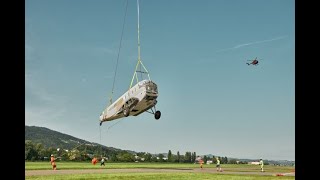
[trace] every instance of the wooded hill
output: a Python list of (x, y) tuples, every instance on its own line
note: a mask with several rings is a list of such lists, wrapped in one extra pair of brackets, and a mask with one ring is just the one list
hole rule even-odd
[[(83, 146), (90, 146), (109, 150), (114, 151), (121, 151), (123, 150), (119, 149), (98, 144), (98, 143), (91, 142), (84, 140), (59, 132), (43, 127), (31, 126), (30, 126), (25, 126), (25, 140), (31, 140), (34, 144), (40, 143), (46, 148), (52, 147), (53, 148), (69, 149), (70, 150), (76, 147)], [(134, 151), (130, 151), (128, 152), (135, 153)]]

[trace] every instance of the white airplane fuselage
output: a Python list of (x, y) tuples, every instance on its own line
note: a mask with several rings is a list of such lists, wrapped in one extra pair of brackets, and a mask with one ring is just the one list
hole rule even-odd
[(100, 116), (100, 122), (111, 121), (120, 118), (129, 116), (136, 116), (148, 110), (154, 106), (156, 105), (157, 101), (158, 94), (157, 85), (153, 82), (150, 80), (142, 80), (135, 85), (126, 92), (114, 102), (103, 111)]

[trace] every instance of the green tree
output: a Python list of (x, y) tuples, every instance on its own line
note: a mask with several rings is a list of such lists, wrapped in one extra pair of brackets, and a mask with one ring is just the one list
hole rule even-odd
[(79, 161), (81, 157), (80, 151), (76, 149), (69, 151), (68, 154), (69, 160), (75, 161)]
[(150, 153), (146, 153), (143, 157), (144, 157), (146, 162), (151, 162), (152, 156)]
[(38, 159), (44, 160), (44, 157), (46, 157), (46, 150), (43, 145), (42, 143), (37, 143), (35, 147), (35, 148), (38, 153), (38, 157), (39, 155)]
[(180, 163), (182, 163), (186, 162), (185, 157), (184, 155), (180, 155)]
[(155, 155), (153, 155), (151, 159), (151, 162), (158, 162), (157, 156)]
[(192, 153), (192, 157), (191, 161), (194, 163), (196, 159), (197, 155), (196, 157), (196, 152), (194, 152)]
[(206, 154), (203, 159), (204, 163), (207, 163), (208, 158), (207, 158)]
[(183, 162), (191, 163), (191, 152), (186, 152), (185, 155), (185, 161)]
[(159, 160), (157, 161), (162, 162), (163, 162), (164, 155), (162, 154), (158, 154)]
[(177, 153), (177, 159), (176, 159), (179, 164), (180, 161), (180, 154), (178, 150)]
[(212, 160), (215, 165), (217, 162), (216, 158), (213, 154)]
[(118, 160), (117, 155), (118, 154), (114, 153), (112, 154), (111, 155), (110, 161), (111, 160), (113, 162), (117, 162)]
[(169, 150), (168, 153), (168, 162), (172, 162), (173, 159), (172, 156), (171, 150)]
[(231, 164), (237, 164), (237, 160), (235, 159), (230, 159), (228, 163)]
[[(62, 149), (61, 148), (58, 154), (61, 158), (63, 160), (69, 160), (68, 152), (66, 150)], [(50, 154), (50, 152), (48, 155), (49, 158)]]
[(224, 164), (227, 164), (228, 162), (228, 158), (226, 156), (224, 159)]
[(117, 159), (121, 162), (134, 162), (135, 160), (135, 159), (134, 155), (126, 151), (122, 151), (117, 155)]
[(147, 153), (143, 152), (138, 152), (136, 155), (140, 157), (145, 157), (143, 156)]
[(37, 160), (39, 156), (35, 146), (33, 142), (30, 140), (26, 140), (25, 143), (25, 160), (33, 160), (31, 161)]

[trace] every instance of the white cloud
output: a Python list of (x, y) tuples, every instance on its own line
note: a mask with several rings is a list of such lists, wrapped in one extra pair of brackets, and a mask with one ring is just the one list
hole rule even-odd
[(236, 49), (246, 46), (257, 44), (268, 42), (269, 42), (285, 38), (288, 36), (281, 36), (279, 37), (278, 37), (271, 39), (259, 41), (252, 42), (240, 44), (235, 46), (231, 48), (227, 48), (216, 51), (216, 53), (219, 52), (225, 51), (229, 50)]

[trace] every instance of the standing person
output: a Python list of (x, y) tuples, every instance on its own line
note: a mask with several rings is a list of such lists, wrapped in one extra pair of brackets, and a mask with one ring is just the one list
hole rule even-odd
[(263, 165), (264, 167), (264, 163), (262, 159), (261, 158), (259, 164), (261, 168), (261, 172), (264, 172)]
[(101, 167), (102, 165), (105, 166), (105, 160), (102, 156), (101, 163)]
[(55, 159), (53, 154), (51, 154), (50, 162), (52, 166), (52, 169), (55, 170), (56, 170), (56, 165), (55, 160), (57, 159)]
[(200, 168), (203, 169), (203, 160), (200, 160), (199, 164), (200, 162)]
[(220, 166), (220, 162), (219, 157), (216, 158), (217, 162), (216, 167), (217, 167), (217, 171), (223, 172), (222, 171), (222, 170)]
[(96, 157), (95, 156), (92, 160), (92, 164), (95, 165), (96, 165), (97, 161)]

